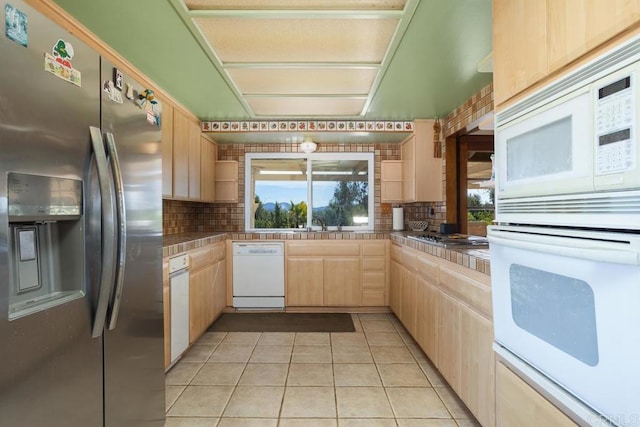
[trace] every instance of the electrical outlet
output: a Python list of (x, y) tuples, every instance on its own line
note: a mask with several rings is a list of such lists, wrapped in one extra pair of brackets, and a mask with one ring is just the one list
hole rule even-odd
[(392, 204), (390, 203), (381, 203), (381, 213), (384, 214), (391, 214), (392, 212)]

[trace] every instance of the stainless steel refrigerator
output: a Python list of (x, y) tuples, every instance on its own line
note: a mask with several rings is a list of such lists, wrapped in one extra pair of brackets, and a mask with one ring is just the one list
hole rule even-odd
[(0, 426), (161, 426), (164, 422), (164, 382), (161, 259), (161, 159), (159, 106), (145, 89), (73, 36), (19, 0), (4, 4), (5, 30), (0, 36), (0, 204)]

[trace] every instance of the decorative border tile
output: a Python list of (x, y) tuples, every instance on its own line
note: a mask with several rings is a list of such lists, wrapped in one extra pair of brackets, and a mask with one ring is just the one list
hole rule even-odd
[(413, 121), (337, 121), (333, 120), (317, 121), (299, 121), (235, 121), (231, 122), (225, 121), (205, 121), (201, 122), (201, 130), (204, 132), (263, 132), (268, 131), (291, 132), (309, 131), (320, 132), (330, 131), (347, 132), (363, 131), (374, 132), (413, 132), (414, 126)]

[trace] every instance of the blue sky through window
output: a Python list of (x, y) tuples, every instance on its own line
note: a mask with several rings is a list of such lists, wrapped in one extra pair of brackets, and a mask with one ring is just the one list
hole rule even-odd
[[(292, 201), (296, 203), (307, 200), (307, 181), (289, 181), (285, 182), (269, 181), (255, 181), (255, 194), (259, 196), (263, 204), (267, 203), (284, 202), (288, 203)], [(314, 207), (322, 207), (328, 205), (333, 196), (336, 182), (328, 181), (320, 182), (314, 180), (313, 187), (314, 192), (313, 203)]]

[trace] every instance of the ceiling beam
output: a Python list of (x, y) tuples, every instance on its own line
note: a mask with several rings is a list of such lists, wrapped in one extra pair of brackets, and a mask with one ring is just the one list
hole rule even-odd
[(188, 12), (191, 18), (212, 17), (233, 17), (248, 18), (271, 19), (375, 19), (387, 19), (392, 18), (399, 19), (404, 16), (407, 5), (404, 10), (303, 10), (305, 9), (297, 10), (238, 10), (189, 10)]

